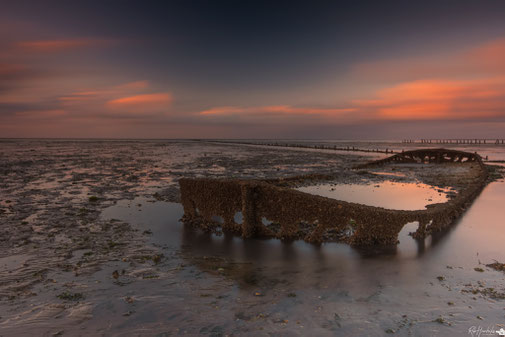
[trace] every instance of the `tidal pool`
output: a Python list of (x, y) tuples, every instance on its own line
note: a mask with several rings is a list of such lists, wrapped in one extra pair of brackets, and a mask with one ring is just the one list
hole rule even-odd
[(358, 203), (366, 205), (398, 210), (420, 210), (425, 209), (427, 204), (443, 203), (449, 200), (449, 193), (455, 193), (449, 188), (442, 188), (417, 182), (413, 183), (403, 182), (384, 181), (384, 182), (369, 184), (344, 184), (328, 183), (316, 185), (300, 187), (295, 189), (303, 192), (349, 202)]

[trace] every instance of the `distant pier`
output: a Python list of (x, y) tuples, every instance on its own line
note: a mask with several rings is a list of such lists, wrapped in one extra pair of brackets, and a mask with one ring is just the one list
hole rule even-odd
[[(360, 148), (353, 146), (348, 146), (344, 147), (335, 145), (323, 144), (303, 144), (297, 143), (261, 142), (241, 141), (235, 140), (231, 141), (217, 140), (210, 140), (215, 143), (236, 144), (262, 146), (284, 147), (293, 148), (320, 149), (325, 150), (345, 151), (352, 152), (368, 152), (377, 153), (392, 154), (396, 152), (392, 149), (388, 148), (384, 149), (374, 148)], [(202, 141), (201, 139), (196, 141)]]
[(405, 144), (410, 143), (433, 144), (486, 144), (505, 145), (505, 139), (421, 139), (419, 140), (405, 139), (401, 142)]

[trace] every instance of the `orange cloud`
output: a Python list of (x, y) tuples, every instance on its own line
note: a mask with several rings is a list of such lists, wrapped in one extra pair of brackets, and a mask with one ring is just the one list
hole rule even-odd
[(230, 106), (214, 107), (210, 109), (202, 111), (198, 114), (209, 116), (245, 116), (243, 115), (252, 116), (272, 116), (287, 115), (285, 116), (294, 115), (319, 115), (323, 116), (337, 115), (354, 111), (356, 109), (348, 108), (319, 108), (293, 107), (289, 105), (276, 105), (274, 106), (244, 107), (236, 106)]
[(171, 94), (167, 93), (158, 93), (156, 94), (148, 94), (138, 95), (127, 97), (117, 99), (109, 101), (108, 104), (112, 106), (122, 106), (129, 105), (144, 104), (157, 103), (168, 104), (172, 102), (172, 98)]
[(465, 81), (447, 80), (420, 80), (402, 83), (392, 87), (381, 90), (378, 94), (382, 100), (387, 100), (396, 101), (401, 100), (405, 101), (412, 100), (447, 100), (463, 96), (469, 98), (483, 98), (501, 94), (496, 90), (489, 90), (497, 84), (503, 83), (504, 79), (496, 79), (490, 80), (486, 79), (484, 80), (469, 80)]
[(354, 104), (362, 110), (367, 110), (369, 117), (393, 120), (422, 120), (487, 118), (492, 117), (505, 116), (505, 77), (489, 79), (467, 80), (421, 80), (402, 83), (395, 86), (378, 91), (374, 99), (354, 101)]
[(60, 96), (58, 99), (61, 101), (88, 101), (94, 99), (101, 99), (107, 101), (112, 101), (113, 96), (121, 96), (130, 95), (136, 92), (141, 91), (149, 87), (149, 81), (144, 80), (138, 81), (130, 82), (110, 87), (103, 88), (90, 90), (88, 89), (80, 90), (64, 96)]
[(154, 94), (146, 94), (130, 96), (111, 100), (106, 103), (106, 106), (110, 109), (114, 111), (118, 111), (134, 113), (153, 113), (164, 112), (168, 109), (174, 99), (170, 93), (156, 93)]
[(113, 106), (116, 100), (116, 105), (120, 104), (120, 98), (118, 102), (117, 97), (121, 97), (123, 96), (130, 97), (127, 95), (137, 94), (145, 89), (149, 87), (149, 81), (144, 80), (140, 81), (136, 81), (118, 85), (96, 89), (82, 89), (63, 96), (58, 97), (59, 101), (67, 106), (83, 104), (89, 104), (93, 102), (102, 105), (111, 102)]
[(381, 118), (388, 119), (396, 119), (400, 120), (413, 119), (443, 119), (451, 117), (450, 110), (450, 105), (444, 102), (421, 102), (417, 103), (410, 103), (378, 109)]
[(373, 98), (351, 102), (367, 117), (391, 120), (423, 120), (456, 119), (472, 119), (498, 117), (505, 117), (505, 37), (469, 47), (455, 52), (438, 55), (433, 54), (402, 59), (381, 60), (357, 64), (352, 67), (351, 75), (371, 82), (376, 81), (385, 83), (393, 81), (401, 83), (376, 91)]
[(199, 113), (201, 115), (220, 116), (231, 115), (245, 112), (246, 110), (245, 108), (237, 106), (224, 106), (220, 107), (214, 107), (207, 110), (204, 110)]
[(75, 92), (69, 95), (59, 97), (58, 99), (61, 101), (65, 102), (70, 101), (86, 101), (90, 100), (95, 99), (100, 95), (103, 93), (99, 91), (82, 91), (80, 92)]

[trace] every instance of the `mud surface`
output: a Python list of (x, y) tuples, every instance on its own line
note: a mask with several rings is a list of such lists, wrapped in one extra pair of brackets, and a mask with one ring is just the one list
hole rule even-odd
[[(286, 244), (269, 240), (243, 240), (185, 229), (178, 221), (182, 215), (177, 184), (179, 177), (276, 178), (306, 173), (331, 174), (342, 171), (339, 182), (366, 183), (390, 180), (429, 183), (433, 176), (406, 167), (403, 173), (377, 174), (372, 170), (358, 172), (347, 169), (371, 159), (350, 153), (340, 154), (324, 151), (303, 151), (209, 143), (157, 141), (75, 141), (5, 140), (0, 143), (0, 335), (105, 335), (251, 335), (340, 335), (361, 334), (381, 336), (391, 331), (407, 335), (466, 335), (470, 325), (493, 325), (505, 323), (503, 272), (485, 265), (505, 261), (501, 247), (505, 239), (497, 222), (503, 211), (499, 207), (489, 208), (502, 195), (503, 183), (490, 184), (476, 204), (456, 227), (455, 234), (436, 240), (431, 238), (422, 245), (411, 243), (411, 250), (388, 252), (359, 251), (335, 243), (316, 248), (304, 243)], [(439, 185), (452, 186), (444, 170), (438, 173), (448, 181), (435, 180)]]

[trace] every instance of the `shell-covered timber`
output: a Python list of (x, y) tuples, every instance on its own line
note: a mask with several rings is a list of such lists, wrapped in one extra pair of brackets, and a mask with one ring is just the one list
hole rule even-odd
[[(244, 238), (257, 237), (272, 237), (284, 239), (302, 239), (308, 242), (319, 243), (326, 240), (328, 232), (337, 233), (333, 238), (355, 245), (395, 245), (398, 241), (398, 234), (406, 223), (418, 221), (419, 226), (413, 237), (423, 238), (432, 233), (441, 231), (453, 223), (480, 192), (487, 182), (488, 172), (479, 155), (460, 151), (441, 149), (424, 149), (399, 153), (387, 158), (362, 165), (357, 168), (362, 168), (399, 163), (443, 163), (450, 162), (464, 164), (475, 163), (479, 171), (477, 175), (467, 187), (446, 203), (429, 205), (428, 209), (411, 211), (403, 210), (393, 210), (337, 200), (310, 194), (280, 186), (271, 180), (211, 179), (204, 178), (192, 179), (180, 179), (181, 201), (184, 208), (183, 223), (210, 230), (221, 227), (223, 231), (229, 231), (241, 234)], [(267, 219), (278, 226), (267, 226), (262, 219)], [(236, 221), (236, 213), (242, 213), (241, 224)], [(222, 223), (215, 221), (215, 217), (222, 217)], [(304, 179), (303, 175), (292, 179)], [(311, 175), (305, 179), (314, 179)]]

